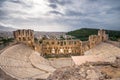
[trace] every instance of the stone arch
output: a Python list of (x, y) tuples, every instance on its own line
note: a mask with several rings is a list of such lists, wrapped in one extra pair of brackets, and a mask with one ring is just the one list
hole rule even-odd
[(22, 40), (20, 36), (19, 39), (20, 42)]
[(27, 38), (23, 37), (23, 41), (26, 41), (26, 39)]

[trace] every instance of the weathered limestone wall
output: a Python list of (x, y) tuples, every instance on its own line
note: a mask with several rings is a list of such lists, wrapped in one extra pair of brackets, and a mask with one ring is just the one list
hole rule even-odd
[(108, 40), (108, 36), (105, 31), (106, 30), (99, 30), (98, 33), (98, 35), (91, 35), (89, 36), (89, 40), (87, 41), (83, 41), (82, 44), (82, 53), (83, 53), (88, 50), (94, 47), (101, 42), (106, 41)]
[(108, 36), (105, 31), (106, 30), (99, 30), (98, 32), (98, 36), (100, 36), (100, 39), (103, 41), (107, 41), (108, 40)]
[(82, 46), (81, 51), (82, 49), (82, 54), (86, 51), (90, 49), (89, 41), (82, 41)]
[(24, 30), (17, 30), (13, 32), (15, 40), (18, 42), (20, 42), (26, 44), (32, 48), (36, 51), (40, 52), (41, 54), (41, 46), (39, 44), (35, 43), (34, 38), (34, 31), (29, 29), (28, 30), (22, 29)]
[(22, 29), (24, 30), (17, 30), (13, 32), (14, 36), (14, 37), (18, 43), (19, 42), (20, 42), (28, 44), (33, 44), (34, 42), (34, 31), (29, 29), (28, 30)]
[(44, 40), (42, 44), (42, 50), (43, 54), (73, 54), (71, 53), (76, 54), (81, 54), (82, 50), (81, 52), (82, 45), (81, 47), (82, 44), (80, 40)]
[(92, 48), (96, 45), (100, 43), (102, 40), (101, 41), (100, 36), (96, 35), (92, 35), (90, 36), (89, 37), (89, 42), (90, 48)]

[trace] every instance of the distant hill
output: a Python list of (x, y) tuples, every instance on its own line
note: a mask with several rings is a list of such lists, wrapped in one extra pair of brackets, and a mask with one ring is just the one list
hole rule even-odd
[[(79, 29), (77, 30), (71, 31), (65, 34), (75, 36), (76, 38), (84, 41), (88, 40), (89, 35), (97, 34), (95, 35), (97, 35), (99, 29), (85, 28), (81, 28), (83, 29)], [(120, 39), (120, 31), (110, 30), (105, 30), (108, 35), (109, 35), (109, 39), (113, 40), (117, 41), (116, 40)]]

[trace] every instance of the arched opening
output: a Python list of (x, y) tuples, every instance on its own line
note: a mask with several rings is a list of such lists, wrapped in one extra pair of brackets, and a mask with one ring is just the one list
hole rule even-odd
[(21, 41), (21, 38), (19, 36), (19, 41)]
[(26, 39), (27, 38), (23, 37), (23, 41), (26, 41)]

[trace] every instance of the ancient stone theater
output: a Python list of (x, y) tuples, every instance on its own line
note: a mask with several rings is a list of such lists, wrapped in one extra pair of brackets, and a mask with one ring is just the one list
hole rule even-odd
[(18, 30), (13, 32), (14, 36), (14, 38), (15, 38), (17, 42), (19, 42), (31, 45), (32, 46), (34, 46), (34, 48), (37, 48), (35, 44), (37, 44), (37, 47), (39, 44), (39, 50), (41, 53), (41, 55), (44, 55), (49, 54), (47, 55), (51, 54), (50, 55), (54, 54), (56, 55), (61, 54), (76, 55), (83, 55), (84, 52), (92, 48), (98, 44), (103, 41), (107, 41), (108, 40), (108, 36), (105, 31), (106, 30), (100, 30), (98, 31), (98, 35), (90, 35), (88, 39), (88, 41), (84, 41), (73, 39), (69, 40), (53, 39), (47, 39), (43, 40), (41, 44), (39, 43), (35, 43), (34, 38), (34, 31), (29, 29), (30, 30), (26, 30), (22, 29), (24, 30)]

